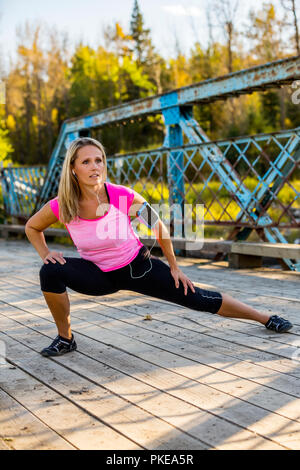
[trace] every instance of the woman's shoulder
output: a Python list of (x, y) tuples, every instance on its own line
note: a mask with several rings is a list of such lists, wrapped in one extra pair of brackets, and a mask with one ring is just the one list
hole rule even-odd
[(56, 195), (56, 196), (52, 198), (49, 200), (48, 199), (48, 203), (52, 201), (57, 201), (58, 203), (58, 195)]
[(131, 187), (119, 184), (108, 182), (110, 181), (106, 181), (106, 183), (109, 187), (111, 189), (117, 192), (127, 192), (132, 193), (133, 191)]
[(59, 219), (59, 205), (58, 196), (55, 196), (55, 197), (49, 200), (48, 203), (55, 216)]
[(114, 206), (123, 211), (125, 210), (128, 213), (129, 208), (131, 205), (133, 201), (134, 197), (134, 191), (130, 187), (119, 184), (111, 183), (106, 181), (107, 185), (109, 194), (111, 196), (110, 201)]
[(106, 183), (108, 187), (108, 192), (109, 190), (111, 194), (112, 192), (114, 196), (125, 196), (129, 199), (132, 200), (134, 196), (134, 192), (132, 188), (131, 187), (119, 184), (112, 183), (110, 182), (106, 182)]

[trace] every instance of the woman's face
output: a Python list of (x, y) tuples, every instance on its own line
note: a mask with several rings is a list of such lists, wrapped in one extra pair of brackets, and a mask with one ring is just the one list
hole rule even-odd
[(100, 149), (93, 145), (87, 145), (77, 150), (77, 157), (71, 170), (74, 171), (77, 177), (78, 182), (83, 184), (90, 185), (95, 185), (101, 182), (104, 175), (105, 168), (103, 155)]

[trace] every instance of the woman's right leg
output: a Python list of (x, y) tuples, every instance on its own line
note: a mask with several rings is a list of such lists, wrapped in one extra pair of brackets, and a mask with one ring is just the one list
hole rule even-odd
[(56, 324), (59, 335), (66, 339), (72, 339), (70, 316), (70, 304), (66, 286), (77, 292), (89, 295), (106, 295), (118, 291), (117, 287), (113, 285), (104, 272), (93, 263), (82, 258), (64, 257), (66, 261), (65, 265), (58, 262), (45, 264), (41, 267), (40, 274), (41, 289), (47, 304)]
[(62, 337), (70, 340), (72, 337), (70, 315), (70, 304), (68, 295), (67, 291), (61, 294), (57, 293), (47, 292), (43, 292), (45, 300), (57, 326), (58, 334)]

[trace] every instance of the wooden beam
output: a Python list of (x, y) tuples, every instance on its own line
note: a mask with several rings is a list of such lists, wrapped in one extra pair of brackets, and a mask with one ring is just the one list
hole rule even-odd
[(236, 242), (232, 242), (231, 253), (239, 254), (243, 255), (262, 256), (276, 258), (281, 258), (300, 259), (300, 245), (296, 244), (278, 243), (270, 243)]

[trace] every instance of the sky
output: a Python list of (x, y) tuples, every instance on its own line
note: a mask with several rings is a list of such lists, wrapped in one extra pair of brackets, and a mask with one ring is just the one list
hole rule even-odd
[[(49, 1), (41, 0), (0, 0), (0, 42), (3, 65), (7, 68), (10, 55), (13, 59), (16, 49), (16, 28), (24, 25), (27, 19), (32, 25), (37, 20), (49, 26), (55, 25), (58, 31), (67, 31), (72, 46), (81, 39), (92, 47), (96, 47), (100, 44), (104, 46), (103, 33), (103, 26), (109, 24), (111, 25), (118, 21), (125, 31), (129, 31), (130, 19), (135, 0), (53, 0)], [(208, 0), (138, 0), (143, 15), (146, 27), (151, 29), (151, 36), (154, 44), (161, 55), (166, 58), (174, 56), (175, 50), (176, 38), (183, 53), (188, 54), (194, 43), (198, 40), (204, 47), (207, 43), (208, 35), (206, 13), (207, 8), (212, 11), (211, 6), (212, 2)], [(239, 30), (244, 29), (247, 22), (250, 7), (256, 10), (261, 7), (262, 3), (256, 0), (239, 0), (238, 20), (237, 24)], [(280, 0), (272, 0), (280, 14), (281, 10)], [(221, 29), (215, 29), (215, 35), (221, 34)]]

